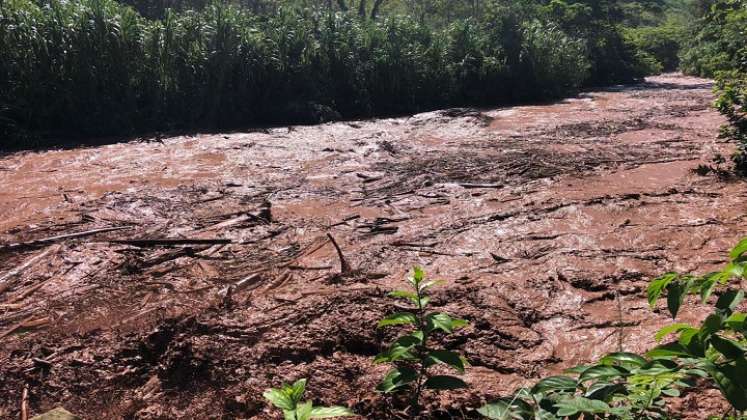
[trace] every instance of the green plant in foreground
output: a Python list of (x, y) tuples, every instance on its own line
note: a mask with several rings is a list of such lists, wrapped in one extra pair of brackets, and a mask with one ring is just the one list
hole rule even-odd
[[(730, 288), (721, 292), (715, 303), (714, 311), (698, 328), (682, 323), (676, 323), (662, 328), (655, 336), (657, 342), (672, 334), (678, 334), (678, 340), (658, 346), (643, 356), (630, 353), (615, 353), (605, 356), (592, 366), (580, 366), (567, 370), (567, 376), (554, 376), (543, 379), (531, 388), (520, 389), (511, 397), (498, 400), (477, 410), (484, 416), (494, 419), (610, 418), (617, 419), (672, 418), (667, 411), (665, 398), (679, 396), (681, 389), (693, 386), (696, 378), (701, 377), (716, 384), (737, 414), (747, 409), (747, 361), (745, 357), (747, 341), (747, 314), (734, 311), (744, 298), (744, 290)], [(734, 279), (744, 279), (747, 267), (747, 237), (730, 252), (729, 262), (722, 270), (701, 276), (668, 273), (652, 281), (647, 292), (652, 308), (666, 291), (668, 311), (675, 319), (688, 294), (699, 294), (704, 304), (709, 301), (719, 286), (725, 287)]]
[[(731, 251), (728, 264), (720, 271), (710, 273), (703, 276), (684, 275), (669, 273), (653, 281), (648, 290), (649, 302), (653, 307), (666, 289), (667, 293), (667, 306), (672, 318), (676, 319), (679, 310), (688, 294), (699, 294), (702, 302), (706, 303), (719, 286), (726, 287), (716, 299), (714, 311), (697, 327), (684, 323), (676, 323), (662, 328), (656, 335), (656, 340), (660, 341), (671, 334), (677, 334), (677, 340), (657, 347), (649, 352), (648, 356), (663, 360), (677, 361), (683, 368), (697, 369), (717, 385), (723, 395), (737, 412), (747, 411), (747, 360), (745, 356), (747, 341), (747, 314), (735, 310), (744, 299), (745, 293), (741, 286), (741, 280), (745, 278), (747, 266), (747, 237)], [(737, 279), (737, 288), (728, 287)]]
[(283, 384), (280, 389), (272, 388), (266, 391), (263, 396), (275, 406), (283, 411), (285, 420), (305, 420), (352, 416), (356, 415), (352, 411), (345, 407), (338, 406), (326, 407), (319, 407), (313, 406), (312, 401), (302, 401), (306, 386), (307, 379), (300, 379), (291, 385), (287, 384)]
[(439, 282), (426, 280), (424, 271), (416, 266), (408, 280), (412, 287), (412, 291), (399, 290), (390, 293), (390, 296), (407, 300), (415, 307), (410, 311), (400, 312), (387, 316), (378, 323), (379, 328), (390, 326), (410, 326), (412, 331), (400, 337), (386, 350), (376, 357), (375, 363), (390, 363), (396, 365), (386, 375), (376, 390), (385, 393), (409, 392), (413, 408), (418, 411), (420, 407), (419, 401), (423, 390), (450, 390), (467, 387), (466, 383), (457, 377), (446, 375), (431, 375), (430, 368), (438, 364), (443, 364), (452, 368), (459, 372), (464, 372), (465, 360), (458, 353), (432, 347), (431, 338), (439, 332), (448, 334), (468, 324), (465, 320), (455, 319), (445, 313), (425, 311), (430, 301), (427, 291)]

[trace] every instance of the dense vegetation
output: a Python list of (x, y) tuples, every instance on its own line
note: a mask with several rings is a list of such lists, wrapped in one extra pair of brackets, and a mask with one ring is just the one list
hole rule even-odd
[(730, 124), (723, 131), (724, 136), (733, 138), (738, 141), (739, 149), (734, 158), (737, 170), (743, 174), (747, 172), (747, 0), (701, 0), (694, 5), (694, 13), (698, 18), (690, 30), (689, 40), (684, 49), (682, 66), (684, 71), (693, 74), (716, 78), (719, 97), (716, 103), (717, 108), (726, 116)]
[(270, 123), (312, 123), (325, 120), (411, 112), (450, 106), (505, 103), (558, 97), (584, 86), (628, 82), (661, 68), (672, 68), (671, 49), (657, 34), (668, 13), (663, 0), (630, 1), (618, 0), (522, 0), (359, 1), (261, 0), (222, 1), (194, 0), (125, 0), (6, 0), (0, 3), (0, 147), (26, 146), (22, 139), (107, 136), (175, 129), (220, 129)]

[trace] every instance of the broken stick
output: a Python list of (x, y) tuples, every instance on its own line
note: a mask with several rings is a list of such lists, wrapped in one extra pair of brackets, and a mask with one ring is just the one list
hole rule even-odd
[(22, 391), (20, 411), (20, 419), (23, 420), (28, 420), (28, 385), (24, 385), (23, 391)]
[(261, 280), (262, 276), (260, 273), (256, 273), (222, 289), (218, 293), (219, 298), (224, 298), (229, 295), (242, 290), (253, 284), (252, 290), (260, 285), (259, 280)]
[(459, 183), (460, 186), (466, 189), (500, 189), (504, 187), (504, 185), (502, 184), (489, 184), (469, 183)]
[(339, 258), (341, 266), (340, 269), (340, 274), (344, 275), (349, 273), (352, 271), (351, 267), (345, 259), (341, 249), (336, 241), (333, 236), (329, 233), (327, 233), (328, 238), (332, 243), (335, 248)]
[(47, 244), (57, 242), (68, 239), (74, 239), (93, 235), (101, 233), (123, 230), (132, 228), (132, 226), (122, 226), (120, 227), (116, 227), (104, 228), (55, 236), (37, 240), (26, 242), (10, 244), (0, 248), (0, 252), (5, 251), (18, 249), (33, 248)]

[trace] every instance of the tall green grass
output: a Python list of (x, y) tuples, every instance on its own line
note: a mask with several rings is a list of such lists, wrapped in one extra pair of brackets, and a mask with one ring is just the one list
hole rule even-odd
[(360, 19), (355, 15), (281, 5), (269, 15), (255, 15), (251, 10), (216, 1), (197, 11), (165, 11), (162, 19), (150, 20), (114, 0), (3, 0), (0, 9), (0, 147), (24, 147), (23, 139), (120, 135), (170, 129), (214, 129), (283, 122), (315, 122), (331, 116), (353, 117), (410, 112), (463, 104), (491, 104), (554, 97), (571, 92), (590, 79), (591, 72), (600, 65), (593, 50), (601, 48), (592, 36), (568, 29), (544, 16), (529, 17), (510, 7), (495, 8), (485, 19), (459, 19), (435, 28), (410, 17), (394, 15), (376, 20)]

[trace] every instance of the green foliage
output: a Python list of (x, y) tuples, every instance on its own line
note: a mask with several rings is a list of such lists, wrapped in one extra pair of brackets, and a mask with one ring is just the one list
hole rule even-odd
[(442, 365), (461, 373), (465, 371), (465, 361), (457, 352), (433, 347), (433, 338), (437, 335), (448, 334), (467, 325), (466, 321), (453, 318), (446, 313), (426, 311), (430, 300), (426, 292), (440, 282), (426, 280), (424, 271), (419, 267), (415, 267), (412, 274), (408, 279), (412, 290), (400, 290), (391, 292), (390, 296), (408, 301), (413, 307), (412, 311), (395, 313), (384, 318), (378, 324), (379, 328), (391, 326), (408, 326), (408, 332), (397, 339), (384, 351), (375, 358), (375, 363), (388, 363), (394, 365), (377, 387), (378, 392), (387, 393), (407, 392), (410, 396), (413, 408), (419, 411), (422, 390), (451, 390), (468, 387), (466, 383), (456, 376), (446, 375), (435, 375), (431, 373), (432, 367)]
[[(137, 0), (6, 0), (0, 3), (0, 132), (3, 149), (28, 147), (31, 138), (87, 137), (131, 134), (170, 129), (219, 129), (271, 123), (316, 123), (333, 119), (416, 112), (450, 106), (495, 104), (558, 97), (576, 91), (580, 86), (625, 82), (643, 75), (647, 66), (616, 24), (624, 19), (612, 0), (601, 6), (591, 1), (523, 1), (487, 0), (479, 3), (462, 0), (321, 2), (308, 0), (160, 0), (152, 2)], [(356, 10), (364, 5), (363, 17)]]
[[(568, 417), (627, 419), (650, 418), (671, 418), (666, 409), (666, 398), (679, 396), (682, 390), (693, 386), (697, 377), (712, 381), (735, 410), (742, 411), (747, 410), (747, 360), (745, 356), (747, 341), (747, 314), (735, 311), (745, 297), (744, 290), (729, 288), (731, 280), (744, 278), (747, 261), (747, 237), (730, 252), (728, 264), (720, 271), (699, 276), (668, 273), (652, 281), (647, 292), (652, 309), (665, 294), (669, 313), (675, 319), (688, 295), (698, 295), (704, 304), (713, 300), (714, 310), (698, 327), (683, 323), (676, 323), (661, 328), (655, 338), (659, 342), (674, 335), (676, 339), (656, 347), (643, 356), (630, 353), (612, 353), (600, 359), (596, 364), (569, 369), (566, 376), (554, 376), (543, 379), (532, 387), (521, 389), (512, 396), (489, 404), (477, 411), (486, 417), (494, 419), (557, 419)], [(715, 300), (712, 294), (719, 294)]]
[(747, 33), (744, 29), (747, 25), (747, 0), (710, 0), (698, 2), (698, 6), (695, 10), (698, 17), (690, 27), (688, 36), (681, 55), (683, 72), (717, 78), (716, 91), (718, 96), (716, 107), (728, 120), (729, 124), (722, 129), (722, 136), (737, 141), (738, 149), (733, 158), (737, 172), (743, 175), (747, 174)]
[(344, 407), (339, 406), (327, 407), (321, 407), (313, 406), (312, 401), (302, 401), (303, 396), (306, 388), (307, 379), (301, 379), (290, 385), (285, 383), (278, 389), (272, 388), (267, 390), (263, 395), (266, 399), (283, 412), (285, 420), (307, 420), (355, 416), (355, 413)]
[(649, 66), (649, 72), (656, 73), (663, 71), (674, 71), (678, 69), (679, 65), (679, 53), (684, 32), (684, 28), (676, 24), (667, 23), (659, 26), (650, 26), (631, 28), (625, 29), (625, 36), (628, 41), (635, 46), (643, 61)]

